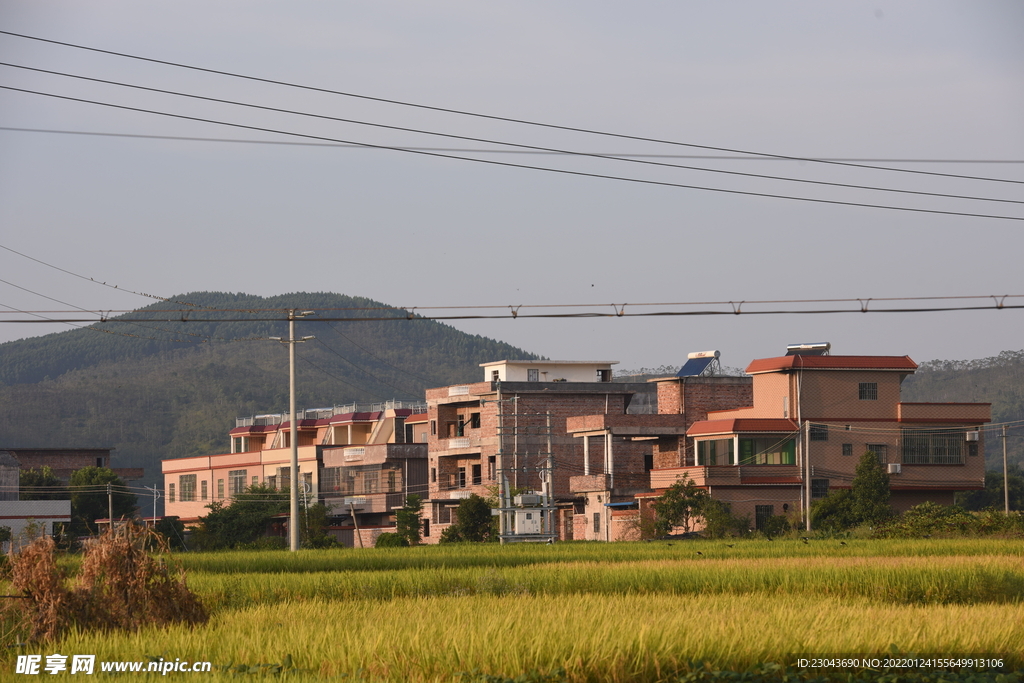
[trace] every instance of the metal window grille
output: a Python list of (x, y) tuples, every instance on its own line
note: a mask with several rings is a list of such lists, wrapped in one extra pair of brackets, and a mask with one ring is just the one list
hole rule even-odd
[(924, 429), (920, 430), (904, 430), (902, 437), (902, 463), (907, 464), (964, 464), (964, 433), (958, 430)]
[(228, 495), (233, 497), (244, 492), (247, 475), (247, 470), (235, 470), (233, 471), (229, 471), (228, 478)]
[(828, 439), (829, 430), (828, 425), (820, 424), (811, 424), (809, 432), (809, 437), (811, 441), (827, 441)]
[(842, 446), (842, 456), (853, 456), (853, 443), (843, 443)]
[(877, 383), (871, 382), (859, 383), (859, 400), (877, 400), (878, 396), (877, 387)]
[(180, 496), (181, 502), (190, 502), (195, 501), (196, 495), (197, 475), (193, 474), (188, 474), (179, 476)]
[(880, 464), (884, 465), (888, 463), (888, 446), (885, 444), (867, 444), (867, 450), (874, 452)]
[(818, 499), (826, 497), (829, 492), (829, 479), (811, 479), (811, 493), (812, 499)]
[(757, 530), (763, 530), (767, 524), (774, 516), (774, 505), (755, 505), (755, 524)]

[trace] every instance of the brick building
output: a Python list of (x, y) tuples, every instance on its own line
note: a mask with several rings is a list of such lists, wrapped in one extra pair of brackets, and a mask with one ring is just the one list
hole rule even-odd
[[(482, 364), (484, 382), (427, 389), (429, 476), (429, 503), (424, 512), (429, 516), (429, 535), (423, 540), (436, 543), (443, 529), (452, 524), (452, 512), (462, 499), (474, 494), (493, 498), (505, 481), (511, 491), (534, 491), (543, 493), (553, 509), (545, 531), (564, 539), (573, 537), (573, 518), (577, 495), (571, 490), (570, 478), (588, 471), (581, 442), (570, 435), (566, 424), (575, 416), (596, 414), (623, 415), (653, 404), (653, 387), (645, 383), (611, 382), (611, 361), (505, 361)], [(630, 460), (635, 467), (644, 468), (642, 454), (620, 455), (620, 465)], [(651, 397), (650, 401), (633, 400), (639, 394)]]
[(689, 425), (686, 435), (694, 444), (676, 466), (653, 469), (650, 483), (655, 492), (666, 488), (685, 474), (710, 492), (712, 496), (730, 504), (734, 515), (748, 515), (759, 528), (770, 516), (800, 512), (808, 501), (827, 495), (830, 490), (850, 487), (859, 457), (872, 450), (890, 473), (893, 507), (900, 511), (928, 500), (949, 506), (956, 492), (984, 488), (983, 425), (991, 420), (989, 403), (905, 403), (900, 398), (901, 381), (918, 367), (908, 356), (828, 356), (828, 344), (810, 348), (791, 347), (789, 355), (752, 361), (745, 371), (752, 376), (753, 399), (748, 406), (708, 411), (707, 418)]
[[(5, 451), (15, 458), (22, 470), (50, 467), (54, 474), (65, 483), (69, 483), (72, 472), (90, 466), (110, 468), (112, 448), (11, 448), (0, 450)], [(144, 468), (111, 468), (120, 478), (126, 482), (142, 479), (144, 475)]]

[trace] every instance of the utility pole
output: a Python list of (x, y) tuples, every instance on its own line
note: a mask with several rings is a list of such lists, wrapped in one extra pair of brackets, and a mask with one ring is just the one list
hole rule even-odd
[(810, 422), (804, 422), (805, 427), (803, 436), (805, 445), (804, 452), (805, 478), (804, 504), (805, 522), (805, 531), (811, 532), (811, 482), (812, 468), (810, 462), (810, 448), (809, 444)]
[(156, 486), (150, 487), (147, 486), (143, 488), (153, 491), (153, 526), (155, 527), (156, 523), (157, 511), (157, 501), (160, 495), (160, 490)]
[(289, 329), (289, 338), (285, 340), (279, 337), (270, 338), (289, 345), (290, 405), (290, 439), (291, 451), (290, 474), (290, 507), (289, 528), (290, 548), (292, 552), (299, 550), (299, 513), (298, 488), (298, 454), (296, 412), (295, 359), (295, 344), (314, 338), (311, 336), (295, 339), (295, 320), (311, 314), (315, 311), (303, 311), (297, 313), (295, 309), (289, 309), (288, 313)]
[(112, 533), (114, 526), (113, 516), (112, 495), (112, 485), (109, 481), (107, 484), (108, 502), (108, 516), (110, 527), (109, 527)]
[(1010, 511), (1009, 498), (1008, 466), (1007, 461), (1007, 424), (1002, 424), (1002, 448), (1003, 464), (1004, 486), (1004, 512), (1008, 515)]

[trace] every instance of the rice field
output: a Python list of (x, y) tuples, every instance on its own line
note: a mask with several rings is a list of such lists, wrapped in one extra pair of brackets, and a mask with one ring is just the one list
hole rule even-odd
[[(211, 662), (220, 667), (282, 662), (290, 654), (296, 680), (465, 681), (557, 672), (551, 679), (578, 682), (672, 681), (689, 671), (740, 670), (769, 661), (790, 666), (799, 655), (886, 654), (893, 650), (934, 655), (1002, 655), (1013, 670), (1024, 666), (1024, 542), (1009, 539), (911, 540), (800, 541), (796, 540), (717, 542), (558, 544), (550, 546), (460, 546), (354, 550), (191, 554), (180, 557), (190, 581), (214, 615), (201, 629), (175, 627), (129, 634), (73, 633), (54, 645), (25, 647), (18, 652), (96, 654), (99, 660), (144, 660), (148, 656)], [(199, 675), (202, 680), (225, 680), (235, 674), (225, 672)], [(12, 671), (13, 654), (0, 666)], [(172, 672), (171, 678), (198, 676)]]

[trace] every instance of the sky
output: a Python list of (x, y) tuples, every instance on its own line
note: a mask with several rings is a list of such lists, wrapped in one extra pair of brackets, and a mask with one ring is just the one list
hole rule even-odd
[[(71, 329), (68, 325), (9, 321), (142, 307), (163, 298), (201, 289), (273, 295), (296, 291), (334, 291), (436, 315), (506, 315), (449, 323), (557, 360), (620, 360), (620, 370), (682, 364), (688, 352), (719, 349), (724, 366), (743, 367), (754, 358), (784, 355), (787, 343), (829, 341), (835, 354), (909, 355), (915, 360), (981, 358), (1024, 347), (1024, 309), (994, 309), (996, 302), (1024, 306), (1024, 4), (1017, 2), (536, 2), (178, 2), (0, 0), (0, 32), (0, 47), (0, 317), (0, 342)], [(86, 50), (81, 46), (279, 82), (275, 84)], [(915, 313), (871, 312), (881, 308), (988, 306), (986, 310)], [(534, 319), (546, 313), (604, 313), (612, 316)], [(888, 298), (1006, 296), (1010, 298), (882, 300)], [(714, 311), (728, 315), (631, 315)], [(838, 308), (856, 313), (809, 314)]]

